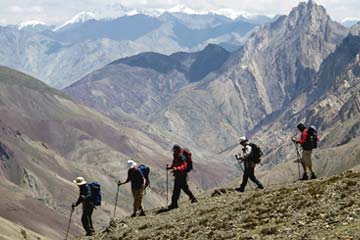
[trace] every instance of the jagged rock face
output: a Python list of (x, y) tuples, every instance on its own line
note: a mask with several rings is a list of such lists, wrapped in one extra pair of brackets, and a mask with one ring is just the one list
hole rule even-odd
[[(343, 169), (350, 168), (359, 163), (359, 159), (353, 157), (359, 154), (355, 150), (351, 150), (358, 144), (360, 133), (359, 129), (360, 111), (360, 98), (359, 94), (360, 90), (360, 77), (359, 73), (360, 63), (360, 47), (359, 49), (360, 37), (349, 35), (322, 64), (319, 71), (313, 81), (318, 83), (312, 91), (308, 94), (304, 94), (298, 97), (285, 109), (267, 123), (260, 127), (256, 131), (257, 140), (264, 148), (266, 153), (264, 170), (269, 169), (280, 163), (282, 163), (295, 158), (295, 149), (291, 141), (291, 132), (296, 131), (296, 125), (300, 122), (304, 122), (307, 126), (314, 125), (318, 128), (318, 133), (320, 137), (320, 149), (325, 149), (329, 148), (329, 152), (333, 151), (332, 156), (321, 150), (314, 150), (318, 153), (315, 159), (315, 171), (318, 171), (325, 175), (334, 173), (334, 169)], [(289, 164), (284, 164), (283, 167), (277, 167), (278, 171), (272, 171), (269, 177), (274, 176), (280, 171), (289, 172)], [(341, 161), (341, 163), (335, 163), (332, 170), (321, 172), (331, 164), (329, 160), (336, 161)], [(340, 149), (331, 149), (336, 147)], [(344, 154), (336, 154), (339, 152)]]
[[(194, 137), (205, 146), (214, 146), (219, 151), (232, 144), (238, 136), (247, 134), (268, 115), (284, 108), (295, 98), (302, 93), (313, 89), (313, 78), (318, 70), (322, 61), (330, 54), (346, 35), (348, 30), (330, 19), (324, 8), (310, 1), (306, 4), (302, 3), (291, 11), (290, 15), (281, 17), (276, 21), (263, 26), (249, 38), (241, 50), (232, 55), (221, 70), (222, 75), (188, 87), (166, 105), (160, 114), (154, 115), (152, 122), (160, 126), (188, 137)], [(186, 106), (196, 106), (191, 109)], [(202, 127), (198, 127), (201, 121)]]

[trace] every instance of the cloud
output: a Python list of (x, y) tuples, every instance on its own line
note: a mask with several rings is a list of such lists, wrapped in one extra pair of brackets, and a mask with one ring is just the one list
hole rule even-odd
[(14, 5), (9, 7), (9, 11), (13, 13), (40, 13), (44, 11), (43, 7), (39, 6), (19, 7), (21, 6)]

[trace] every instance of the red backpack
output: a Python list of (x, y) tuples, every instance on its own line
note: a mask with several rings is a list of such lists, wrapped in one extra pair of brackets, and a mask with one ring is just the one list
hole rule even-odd
[(183, 149), (183, 155), (185, 158), (185, 160), (187, 164), (186, 172), (190, 172), (193, 168), (192, 154), (190, 150), (188, 149)]

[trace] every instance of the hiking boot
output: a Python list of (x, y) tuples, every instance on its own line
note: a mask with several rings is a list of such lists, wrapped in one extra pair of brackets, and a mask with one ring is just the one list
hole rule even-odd
[(177, 203), (176, 205), (172, 204), (168, 206), (169, 211), (170, 209), (174, 209), (178, 208), (178, 207)]
[(139, 215), (140, 216), (146, 216), (145, 212), (142, 210), (141, 211)]
[(244, 189), (240, 187), (241, 188), (235, 188), (235, 191), (242, 192), (244, 192)]
[(86, 233), (86, 236), (91, 236), (95, 235), (95, 231), (90, 231)]
[(136, 212), (131, 215), (132, 219), (134, 217), (136, 217)]
[(302, 178), (299, 180), (304, 180), (302, 181), (307, 180), (308, 180), (308, 176), (307, 173), (304, 173)]
[(258, 189), (262, 190), (263, 189), (265, 188), (261, 185), (258, 185), (257, 188)]
[(311, 179), (316, 179), (318, 177), (314, 174), (316, 173), (312, 173), (311, 175)]
[(194, 197), (191, 199), (191, 203), (197, 203), (199, 201)]

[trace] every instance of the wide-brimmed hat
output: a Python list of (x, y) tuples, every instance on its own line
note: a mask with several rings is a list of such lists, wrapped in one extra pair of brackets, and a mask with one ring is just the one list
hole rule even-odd
[(83, 185), (87, 183), (84, 178), (85, 177), (77, 177), (74, 181), (73, 179), (73, 183), (74, 183), (79, 186)]
[(134, 161), (130, 159), (127, 161), (127, 164), (129, 169), (132, 168), (136, 167), (137, 165), (138, 164)]

